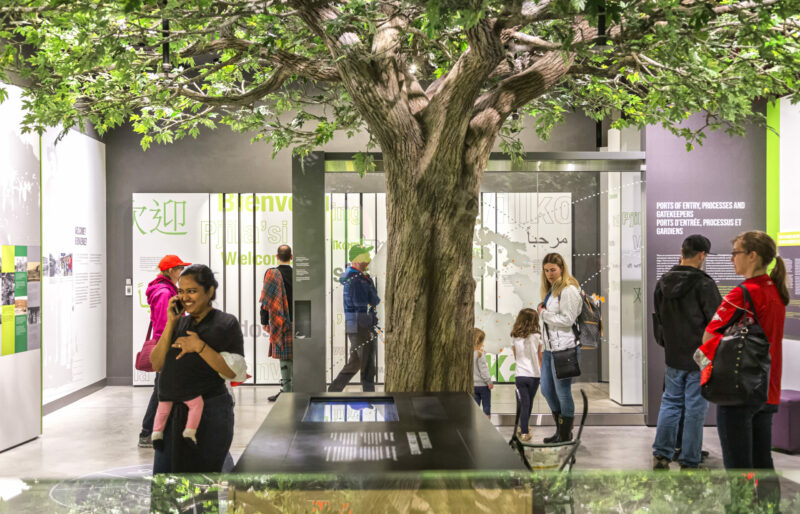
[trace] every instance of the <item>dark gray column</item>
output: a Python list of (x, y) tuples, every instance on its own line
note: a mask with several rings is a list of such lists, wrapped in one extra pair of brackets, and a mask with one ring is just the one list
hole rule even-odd
[(325, 209), (324, 152), (313, 152), (304, 158), (293, 157), (292, 164), (294, 282), (294, 312), (295, 336), (293, 350), (293, 390), (299, 392), (313, 393), (325, 391), (325, 246), (324, 223)]

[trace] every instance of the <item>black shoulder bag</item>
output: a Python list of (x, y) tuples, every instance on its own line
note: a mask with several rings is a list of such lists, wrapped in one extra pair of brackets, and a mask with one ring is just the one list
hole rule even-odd
[(769, 353), (770, 345), (756, 315), (754, 304), (747, 288), (740, 284), (745, 300), (744, 308), (751, 307), (754, 320), (753, 324), (746, 324), (746, 311), (740, 308), (727, 325), (720, 329), (724, 335), (718, 346), (713, 359), (711, 377), (701, 388), (701, 395), (709, 401), (721, 406), (760, 405), (767, 401), (768, 394), (771, 358)]

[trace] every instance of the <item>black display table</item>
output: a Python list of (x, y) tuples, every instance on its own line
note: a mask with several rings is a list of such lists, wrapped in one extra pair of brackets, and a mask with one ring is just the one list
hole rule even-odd
[(333, 472), (357, 472), (361, 473), (432, 470), (524, 470), (522, 463), (469, 395), (464, 393), (320, 393), (283, 393), (245, 450), (234, 469), (236, 473)]

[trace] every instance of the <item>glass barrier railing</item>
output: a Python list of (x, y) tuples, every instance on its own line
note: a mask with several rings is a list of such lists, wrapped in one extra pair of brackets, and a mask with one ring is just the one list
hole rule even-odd
[(775, 474), (713, 471), (655, 472), (596, 472), (578, 471), (562, 473), (544, 471), (532, 473), (508, 472), (440, 472), (332, 475), (328, 474), (256, 475), (161, 475), (136, 478), (90, 478), (70, 480), (48, 480), (0, 479), (0, 512), (139, 512), (300, 513), (459, 512), (523, 513), (530, 512), (608, 512), (703, 513), (800, 512), (800, 486)]

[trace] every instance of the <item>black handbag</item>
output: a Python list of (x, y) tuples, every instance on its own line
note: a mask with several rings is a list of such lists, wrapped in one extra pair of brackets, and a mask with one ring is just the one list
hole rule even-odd
[(713, 359), (710, 379), (701, 387), (701, 395), (709, 401), (722, 406), (743, 406), (764, 404), (768, 397), (771, 358), (769, 353), (770, 345), (757, 317), (752, 299), (746, 287), (738, 285), (743, 291), (746, 309), (750, 305), (754, 321), (747, 325), (746, 311), (740, 308), (730, 321), (719, 330), (724, 334), (717, 348)]
[(554, 351), (551, 352), (553, 358), (556, 378), (563, 379), (580, 376), (581, 372), (580, 366), (578, 360), (578, 345), (564, 350)]

